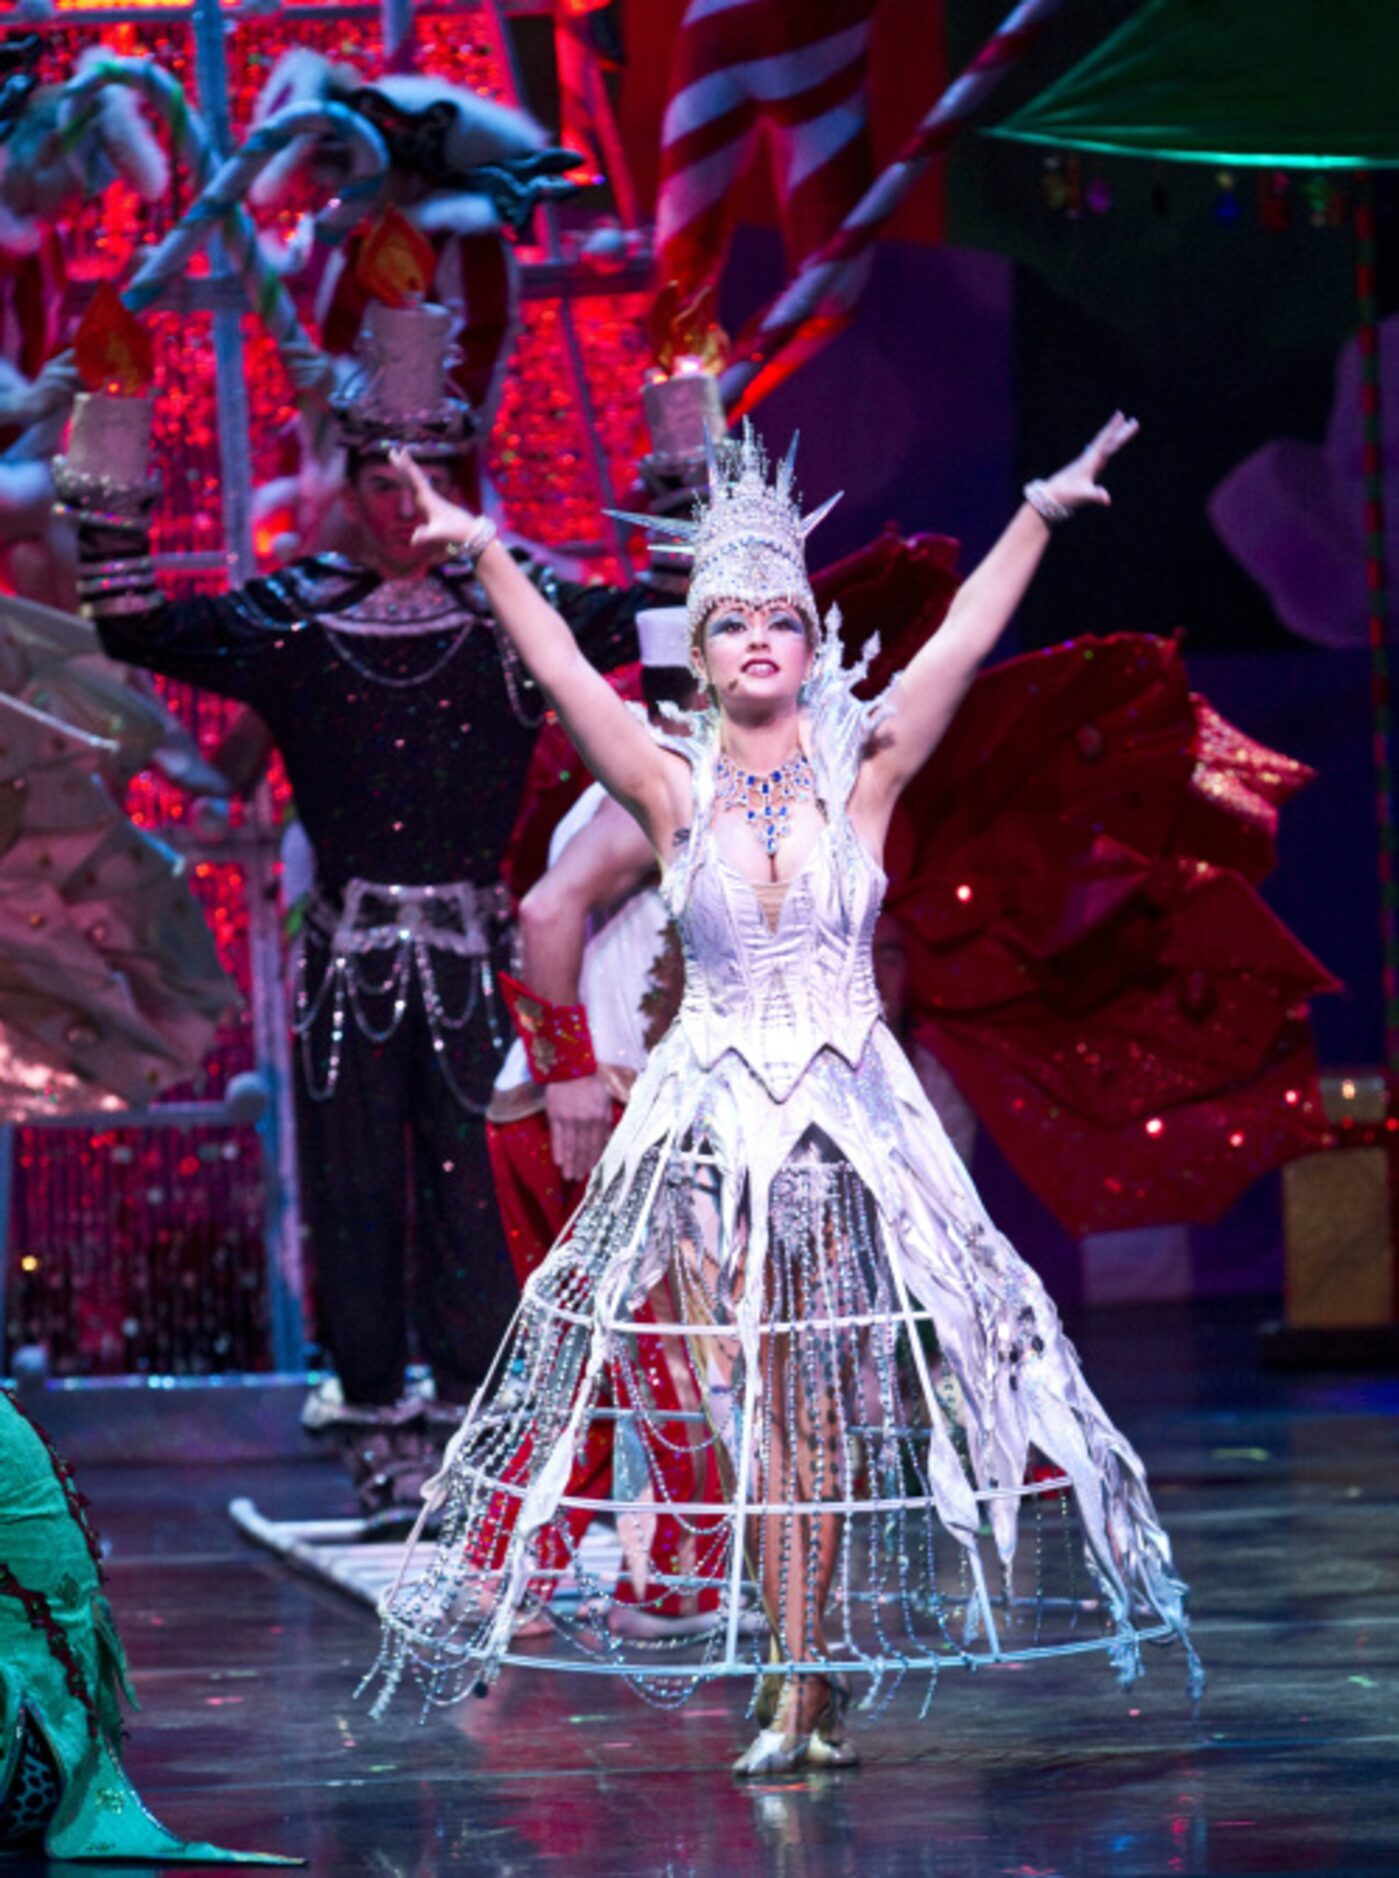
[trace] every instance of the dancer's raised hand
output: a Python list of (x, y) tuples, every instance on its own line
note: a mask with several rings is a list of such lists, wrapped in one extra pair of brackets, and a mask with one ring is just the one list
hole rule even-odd
[(1050, 531), (1085, 506), (1110, 506), (1111, 498), (1099, 479), (1110, 460), (1138, 433), (1138, 422), (1118, 410), (1075, 458), (1049, 478), (1026, 484), (1024, 503), (996, 543), (959, 589), (939, 630), (924, 645), (903, 673), (893, 712), (882, 723), (867, 748), (861, 778), (851, 802), (852, 818), (872, 852), (882, 850), (894, 799), (932, 754), (980, 665), (1001, 636), (1047, 548)]
[(481, 519), (434, 486), (408, 451), (400, 448), (389, 452), (388, 462), (413, 497), (419, 519), (412, 538), (414, 547), (440, 547), (449, 549), (466, 543), (482, 525)]
[(1111, 506), (1111, 495), (1098, 481), (1107, 464), (1139, 431), (1138, 420), (1126, 417), (1119, 409), (1106, 423), (1078, 456), (1053, 475), (1045, 479), (1040, 486), (1053, 502), (1070, 512), (1087, 505)]
[(639, 822), (658, 856), (671, 857), (676, 830), (686, 825), (692, 808), (688, 764), (657, 747), (647, 728), (587, 660), (571, 627), (499, 542), (490, 518), (479, 517), (437, 488), (405, 450), (392, 451), (387, 462), (411, 496), (419, 519), (411, 537), (414, 548), (472, 565), (497, 622), (556, 711), (589, 769)]

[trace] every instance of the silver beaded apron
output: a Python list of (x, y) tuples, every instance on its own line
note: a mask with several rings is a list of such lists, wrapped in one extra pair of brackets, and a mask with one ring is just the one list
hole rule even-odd
[[(465, 1029), (483, 1008), (498, 1060), (505, 1053), (506, 1027), (491, 966), (512, 918), (512, 900), (503, 884), (482, 888), (466, 881), (413, 886), (351, 879), (339, 908), (316, 888), (292, 957), (293, 1029), (301, 1050), (304, 1086), (312, 1100), (331, 1100), (338, 1086), (346, 1025), (351, 1022), (370, 1043), (385, 1043), (404, 1022), (416, 979), (422, 1000), (435, 1060), (453, 1100), (470, 1113), (483, 1114), (489, 1098), (477, 1100), (461, 1087), (451, 1067), (449, 1046), (452, 1035)], [(471, 969), (467, 991), (452, 1004), (442, 993), (436, 961), (442, 954), (467, 963)], [(329, 1031), (324, 1061), (316, 1062), (314, 1032), (328, 1009)], [(324, 955), (316, 978), (312, 950)]]
[[(443, 1522), (438, 1548), (384, 1600), (379, 1709), (407, 1670), (434, 1704), (486, 1687), (504, 1662), (623, 1673), (653, 1702), (675, 1704), (706, 1679), (784, 1669), (867, 1673), (870, 1699), (913, 1672), (931, 1689), (943, 1667), (1104, 1650), (1125, 1682), (1139, 1673), (1141, 1640), (1180, 1638), (1197, 1684), (1180, 1582), (1137, 1455), (1094, 1398), (1039, 1279), (995, 1228), (878, 1007), (869, 949), (885, 881), (844, 814), (878, 705), (860, 704), (829, 643), (812, 684), (806, 739), (828, 823), (770, 926), (751, 886), (709, 841), (717, 725), (708, 713), (667, 744), (691, 760), (695, 806), (688, 844), (662, 886), (685, 943), (687, 991), (678, 1019), (652, 1054), (568, 1231), (530, 1281), (493, 1373), (453, 1440), (433, 1494)], [(614, 1590), (590, 1570), (574, 1537), (582, 1510), (569, 1481), (594, 1418), (619, 1415), (644, 1469), (640, 1496), (592, 1502), (601, 1515), (671, 1517), (688, 1533), (683, 1567), (634, 1589), (641, 1598), (690, 1594), (709, 1627), (646, 1639), (610, 1616)], [(687, 1373), (690, 1411), (659, 1402), (655, 1376)], [(511, 1641), (526, 1616), (548, 1617), (550, 1642)], [(689, 1499), (665, 1495), (679, 1453), (689, 1467)]]

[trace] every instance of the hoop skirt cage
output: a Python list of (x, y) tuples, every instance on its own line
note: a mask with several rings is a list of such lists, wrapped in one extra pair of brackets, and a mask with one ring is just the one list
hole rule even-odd
[[(930, 1691), (944, 1667), (1104, 1650), (1125, 1682), (1140, 1672), (1142, 1642), (1179, 1638), (1198, 1684), (1180, 1583), (1137, 1456), (1094, 1397), (1040, 1281), (994, 1226), (878, 1007), (870, 949), (885, 880), (844, 814), (864, 744), (886, 702), (858, 703), (831, 634), (813, 681), (805, 734), (827, 825), (774, 916), (709, 839), (718, 722), (706, 712), (663, 739), (691, 761), (695, 811), (687, 843), (662, 885), (685, 946), (686, 988), (681, 1014), (653, 1053), (568, 1231), (530, 1281), (490, 1380), (455, 1435), (432, 1493), (441, 1533), (425, 1571), (386, 1597), (376, 1705), (381, 1710), (410, 1670), (431, 1705), (485, 1690), (505, 1663), (623, 1674), (656, 1703), (678, 1703), (707, 1679), (795, 1670), (868, 1676), (871, 1697), (915, 1673)], [(624, 1564), (616, 1585), (596, 1570), (581, 1540), (593, 1516), (616, 1520)], [(579, 1493), (590, 1444), (606, 1428), (615, 1440), (610, 1497)]]

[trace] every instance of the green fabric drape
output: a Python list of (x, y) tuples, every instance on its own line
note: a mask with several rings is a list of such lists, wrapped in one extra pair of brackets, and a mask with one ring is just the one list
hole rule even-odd
[(1399, 164), (1399, 109), (1394, 101), (1399, 70), (1399, 5), (1393, 0), (1150, 0), (1080, 64), (989, 134), (1069, 148), (1188, 161), (1312, 168), (1376, 168)]
[(63, 1786), (59, 1808), (44, 1837), (50, 1858), (139, 1860), (160, 1863), (283, 1865), (300, 1861), (236, 1852), (171, 1834), (146, 1810), (120, 1763), (122, 1697), (135, 1705), (121, 1645), (67, 1473), (8, 1394), (0, 1388), (0, 1794), (9, 1782), (22, 1709), (34, 1719), (51, 1748)]

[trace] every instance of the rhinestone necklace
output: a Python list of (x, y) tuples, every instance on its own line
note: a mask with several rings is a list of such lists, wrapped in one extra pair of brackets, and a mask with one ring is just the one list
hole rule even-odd
[(792, 828), (791, 805), (815, 795), (815, 778), (806, 754), (800, 750), (778, 767), (761, 773), (737, 767), (723, 751), (718, 756), (715, 772), (715, 799), (721, 810), (741, 812), (760, 847), (771, 860)]

